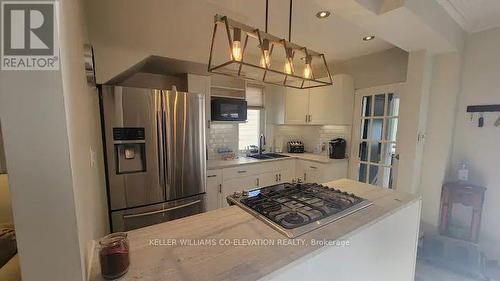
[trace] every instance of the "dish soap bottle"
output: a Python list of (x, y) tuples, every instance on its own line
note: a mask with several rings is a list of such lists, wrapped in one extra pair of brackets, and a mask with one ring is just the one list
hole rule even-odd
[(462, 162), (459, 169), (458, 170), (458, 180), (461, 181), (468, 181), (469, 171), (467, 163), (465, 161), (463, 162)]

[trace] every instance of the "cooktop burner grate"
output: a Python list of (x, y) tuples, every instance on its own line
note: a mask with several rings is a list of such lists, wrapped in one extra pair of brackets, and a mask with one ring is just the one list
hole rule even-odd
[(319, 184), (284, 184), (280, 185), (251, 191), (248, 197), (240, 199), (240, 202), (249, 208), (282, 227), (288, 229), (294, 229), (328, 217), (346, 210), (366, 200), (355, 195), (332, 188), (326, 187)]

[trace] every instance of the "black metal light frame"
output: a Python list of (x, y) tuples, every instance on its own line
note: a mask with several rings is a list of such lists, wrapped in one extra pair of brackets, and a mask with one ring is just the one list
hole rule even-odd
[[(220, 74), (228, 76), (241, 78), (248, 80), (256, 81), (299, 89), (305, 89), (332, 85), (333, 81), (324, 54), (316, 52), (283, 39), (231, 19), (226, 16), (216, 14), (214, 18), (214, 26), (208, 65), (208, 71), (212, 73)], [(282, 45), (287, 55), (285, 59), (292, 60), (296, 49), (304, 52), (306, 56), (306, 60), (311, 61), (311, 58), (316, 57), (324, 64), (327, 76), (322, 80), (317, 79), (312, 71), (310, 79), (293, 73), (288, 73), (270, 68), (266, 63), (265, 67), (250, 63), (244, 61), (245, 55), (245, 50), (247, 46), (249, 35), (258, 39), (262, 56), (264, 56), (263, 40), (267, 40), (272, 43), (268, 56), (272, 55), (274, 45)], [(217, 30), (219, 25), (224, 25), (225, 31), (227, 36), (228, 44), (231, 56), (229, 60), (221, 64), (213, 66), (212, 61)], [(231, 29), (240, 29), (246, 33), (241, 55), (241, 60), (235, 60), (232, 53), (233, 40), (231, 36)], [(242, 75), (242, 66), (263, 70), (264, 71), (261, 79), (256, 79)], [(283, 81), (278, 83), (271, 81), (265, 79), (268, 72), (273, 72), (284, 76)], [(231, 73), (220, 71), (220, 70), (232, 64), (239, 64), (237, 72)], [(286, 82), (289, 77), (298, 79), (302, 81), (300, 86), (292, 85)], [(310, 85), (308, 81), (315, 85)]]

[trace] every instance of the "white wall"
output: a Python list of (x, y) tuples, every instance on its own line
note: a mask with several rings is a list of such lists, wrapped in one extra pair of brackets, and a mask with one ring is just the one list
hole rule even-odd
[[(61, 3), (61, 53), (63, 88), (67, 124), (67, 128), (74, 195), (78, 228), (78, 233), (82, 266), (88, 268), (91, 251), (92, 241), (105, 235), (108, 231), (107, 204), (106, 200), (103, 153), (103, 147), (101, 139), (99, 104), (97, 90), (87, 85), (83, 64), (83, 45), (87, 42), (87, 32), (84, 20), (83, 1), (79, 0), (66, 0)], [(95, 153), (94, 157), (95, 163), (91, 166), (91, 150)]]
[(40, 280), (82, 280), (82, 273), (71, 171), (67, 127), (65, 112), (61, 71), (0, 71), (0, 112), (12, 200), (22, 275), (23, 281)]
[(431, 84), (426, 134), (422, 162), (420, 187), (418, 191), (422, 196), (422, 221), (433, 227), (426, 229), (436, 231), (439, 223), (440, 203), (442, 184), (446, 181), (447, 167), (451, 157), (453, 142), (453, 136), (455, 125), (455, 119), (457, 104), (457, 100), (461, 87), (461, 76), (462, 56), (458, 53), (450, 53), (446, 54), (433, 56), (432, 78), (433, 77)]
[[(104, 184), (98, 108), (96, 93), (87, 87), (85, 81), (82, 45), (86, 36), (80, 0), (66, 0), (60, 2), (59, 37), (60, 43), (61, 71), (0, 71), (0, 116), (6, 153), (14, 216), (23, 280), (27, 281), (34, 280), (85, 280), (85, 264), (89, 240), (102, 236), (107, 232), (107, 224), (104, 195)], [(96, 150), (96, 163), (94, 167), (90, 167), (90, 146)]]
[(408, 53), (405, 51), (398, 48), (393, 48), (388, 50), (363, 56), (342, 62), (334, 63), (331, 67), (332, 75), (339, 74), (350, 74), (354, 79), (354, 85), (355, 89), (367, 88), (382, 85), (399, 83), (406, 81), (408, 62)]
[(485, 114), (485, 128), (477, 128), (477, 117), (473, 122), (469, 122), (469, 116), (465, 111), (467, 105), (484, 104), (500, 104), (500, 27), (471, 35), (467, 38), (466, 45), (462, 86), (462, 92), (458, 104), (456, 131), (454, 137), (454, 145), (452, 161), (450, 165), (450, 177), (454, 178), (456, 173), (458, 163), (463, 160), (469, 161), (471, 170), (470, 178), (473, 182), (486, 186), (487, 188), (480, 238), (480, 243), (489, 255), (494, 258), (500, 259), (500, 226), (498, 222), (500, 195), (500, 129), (492, 125), (500, 113)]
[(404, 85), (403, 93), (401, 95), (397, 141), (399, 157), (397, 176), (397, 189), (401, 191), (412, 193), (417, 192), (421, 178), (421, 170), (424, 141), (420, 138), (419, 140), (419, 134), (424, 134), (426, 129), (426, 122), (429, 102), (432, 68), (432, 56), (426, 51), (416, 51), (410, 53), (408, 65), (407, 80)]

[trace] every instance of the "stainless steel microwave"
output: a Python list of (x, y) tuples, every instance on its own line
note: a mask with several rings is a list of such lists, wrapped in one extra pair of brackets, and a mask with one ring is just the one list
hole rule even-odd
[(247, 121), (247, 102), (242, 99), (231, 98), (215, 97), (211, 97), (211, 121)]

